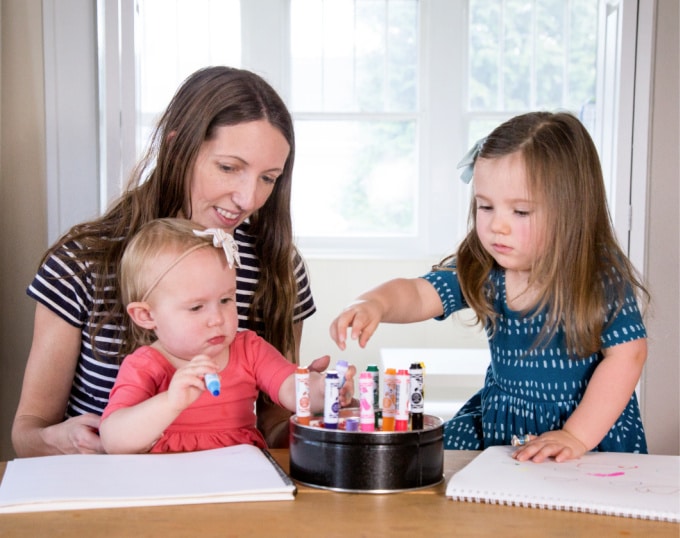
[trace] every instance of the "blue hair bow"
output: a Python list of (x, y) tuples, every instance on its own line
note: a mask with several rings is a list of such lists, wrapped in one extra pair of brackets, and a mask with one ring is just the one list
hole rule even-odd
[(464, 183), (469, 184), (473, 176), (473, 171), (475, 162), (482, 147), (486, 141), (486, 136), (476, 142), (472, 146), (457, 165), (456, 169), (463, 169), (460, 174), (460, 178)]

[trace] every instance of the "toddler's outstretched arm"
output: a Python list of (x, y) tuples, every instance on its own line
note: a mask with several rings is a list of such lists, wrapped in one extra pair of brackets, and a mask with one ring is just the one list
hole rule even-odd
[(432, 285), (426, 280), (422, 278), (402, 279), (389, 281), (359, 296), (354, 302), (350, 303), (332, 323), (330, 327), (330, 336), (343, 351), (346, 347), (347, 330), (351, 328), (350, 337), (358, 342), (361, 347), (365, 347), (368, 341), (381, 322), (392, 323), (408, 323), (427, 320), (442, 314), (443, 308), (439, 295)]
[(107, 453), (144, 453), (149, 451), (165, 430), (177, 417), (185, 409), (199, 397), (206, 388), (204, 378), (205, 374), (217, 372), (217, 367), (213, 360), (204, 355), (198, 355), (175, 372), (167, 391), (159, 393), (135, 405), (116, 410), (103, 420), (100, 425), (100, 437)]
[(551, 431), (534, 438), (514, 453), (515, 458), (522, 461), (530, 459), (535, 462), (541, 462), (550, 457), (560, 462), (581, 457), (585, 452), (591, 450), (598, 445), (619, 417), (628, 403), (638, 381), (647, 356), (647, 346), (645, 338), (603, 349), (604, 359), (596, 368), (580, 403), (566, 422), (562, 430)]

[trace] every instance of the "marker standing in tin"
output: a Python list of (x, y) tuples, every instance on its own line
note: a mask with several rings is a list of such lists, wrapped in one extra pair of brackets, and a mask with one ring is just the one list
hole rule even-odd
[(344, 385), (346, 380), (345, 375), (349, 367), (349, 363), (344, 360), (338, 360), (336, 364), (336, 370), (338, 375), (339, 383), (340, 390)]
[(382, 418), (382, 414), (380, 408), (380, 378), (378, 365), (373, 364), (369, 364), (366, 369), (366, 371), (372, 373), (373, 383), (373, 399), (374, 421), (375, 430), (380, 428), (380, 422)]
[(339, 400), (339, 380), (337, 372), (338, 371), (330, 370), (326, 372), (325, 381), (324, 406), (324, 427), (328, 429), (338, 429), (340, 403)]
[(423, 374), (423, 370), (420, 363), (412, 363), (409, 368), (410, 382), (410, 397), (411, 429), (416, 430), (423, 429), (424, 425), (424, 398), (423, 387), (424, 383)]
[(296, 412), (298, 424), (309, 425), (311, 416), (310, 404), (309, 373), (309, 368), (297, 367), (295, 374), (296, 402)]
[(382, 410), (382, 431), (394, 431), (395, 427), (396, 399), (396, 370), (393, 368), (387, 368), (384, 377), (383, 403)]
[(404, 369), (399, 369), (396, 375), (396, 403), (395, 426), (395, 431), (408, 431), (410, 393), (409, 386), (410, 379), (408, 370)]
[(373, 402), (373, 377), (372, 372), (366, 371), (360, 373), (359, 384), (360, 406), (360, 431), (375, 431), (375, 420)]

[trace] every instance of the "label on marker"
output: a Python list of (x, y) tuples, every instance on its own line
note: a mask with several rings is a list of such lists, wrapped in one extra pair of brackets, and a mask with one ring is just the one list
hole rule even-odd
[(339, 379), (336, 371), (331, 370), (326, 373), (325, 382), (324, 405), (324, 427), (328, 429), (337, 429), (339, 420), (339, 411), (340, 407), (339, 398)]
[(309, 369), (302, 367), (297, 368), (295, 373), (296, 391), (296, 409), (297, 421), (299, 424), (308, 425), (310, 422), (311, 413), (310, 408), (309, 375)]

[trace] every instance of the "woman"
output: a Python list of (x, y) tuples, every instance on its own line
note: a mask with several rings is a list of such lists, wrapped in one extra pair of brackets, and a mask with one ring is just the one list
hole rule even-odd
[[(131, 323), (125, 319), (117, 279), (119, 260), (131, 237), (148, 221), (164, 217), (185, 217), (207, 228), (222, 228), (235, 236), (243, 263), (237, 274), (239, 329), (254, 329), (292, 362), (297, 362), (303, 321), (315, 311), (304, 263), (293, 245), (290, 211), (291, 180), (295, 149), (292, 119), (282, 100), (262, 78), (248, 71), (213, 66), (196, 72), (183, 83), (160, 119), (147, 152), (137, 166), (124, 193), (102, 217), (74, 226), (48, 250), (27, 293), (37, 301), (33, 340), (12, 432), (13, 447), (20, 457), (67, 453), (98, 453), (103, 451), (97, 432), (101, 414), (118, 371), (120, 359), (130, 352), (134, 344), (128, 337)], [(258, 424), (270, 446), (282, 446), (287, 438), (287, 412), (260, 398), (258, 402)], [(315, 369), (327, 366), (327, 357)]]

